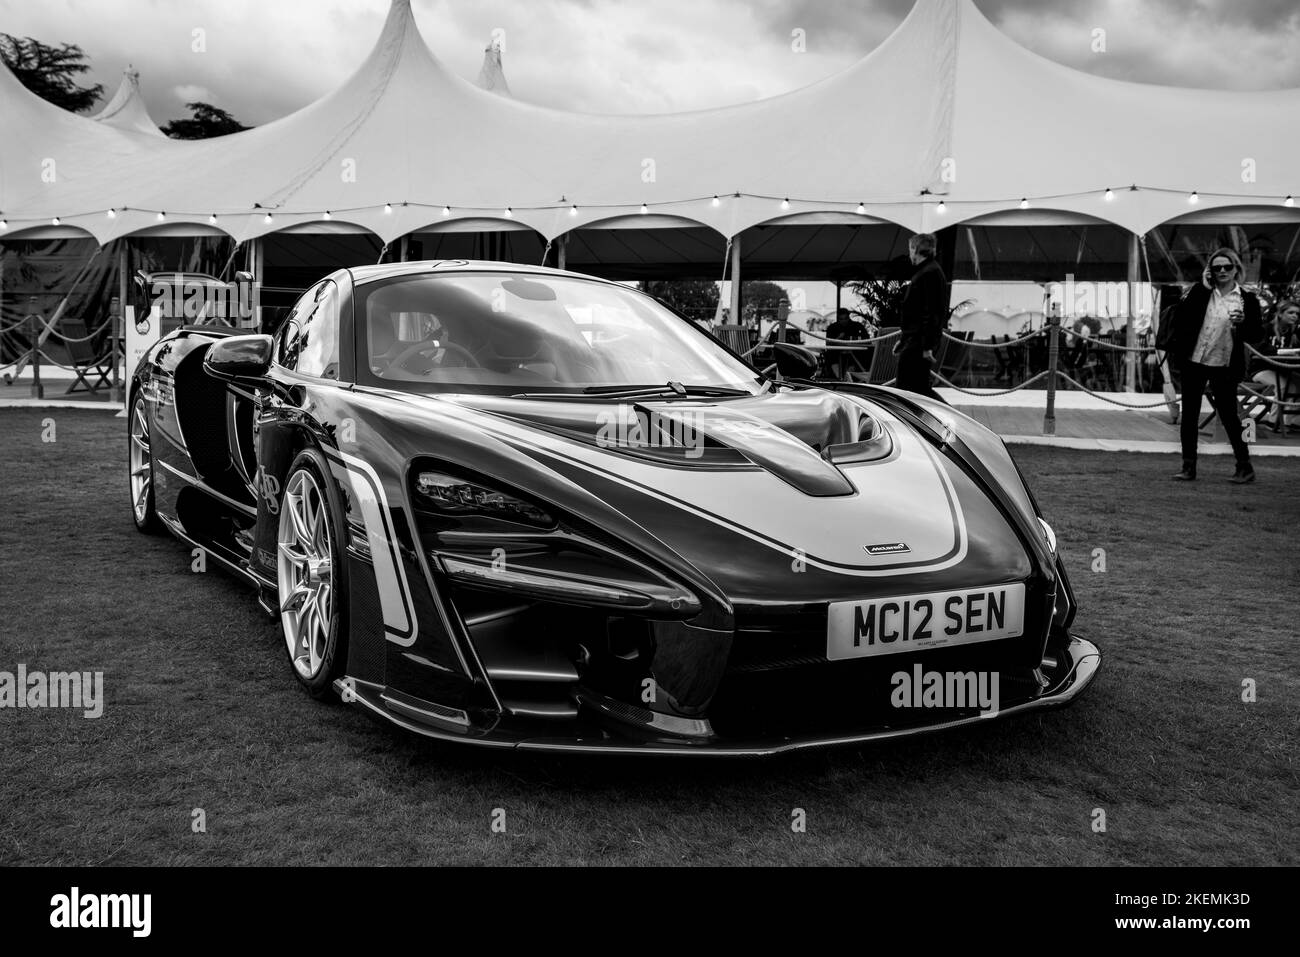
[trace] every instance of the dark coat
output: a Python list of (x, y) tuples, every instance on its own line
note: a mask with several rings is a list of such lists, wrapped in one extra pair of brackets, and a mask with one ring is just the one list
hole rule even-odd
[[(1172, 321), (1165, 324), (1158, 334), (1157, 345), (1167, 350), (1171, 358), (1181, 363), (1190, 359), (1200, 334), (1213, 291), (1202, 282), (1198, 282), (1187, 291), (1172, 312)], [(1240, 325), (1232, 330), (1232, 347), (1229, 368), (1235, 379), (1239, 381), (1245, 377), (1245, 343), (1256, 344), (1264, 337), (1260, 303), (1257, 295), (1242, 288), (1242, 295), (1244, 316)]]
[(947, 324), (948, 314), (949, 290), (945, 275), (935, 259), (929, 258), (919, 266), (908, 287), (901, 307), (900, 324), (901, 331), (900, 342), (902, 350), (937, 350), (940, 344), (942, 331)]

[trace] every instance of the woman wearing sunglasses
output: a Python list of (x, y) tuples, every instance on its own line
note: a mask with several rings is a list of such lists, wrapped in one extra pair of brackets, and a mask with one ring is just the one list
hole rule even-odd
[(1237, 385), (1245, 376), (1245, 343), (1257, 343), (1263, 336), (1260, 303), (1256, 295), (1238, 285), (1244, 274), (1240, 258), (1231, 248), (1219, 248), (1209, 258), (1202, 282), (1190, 288), (1176, 308), (1167, 336), (1168, 355), (1180, 366), (1182, 394), (1181, 431), (1182, 469), (1172, 478), (1183, 481), (1195, 481), (1200, 400), (1207, 386), (1236, 456), (1236, 470), (1230, 481), (1240, 484), (1256, 481), (1237, 408)]

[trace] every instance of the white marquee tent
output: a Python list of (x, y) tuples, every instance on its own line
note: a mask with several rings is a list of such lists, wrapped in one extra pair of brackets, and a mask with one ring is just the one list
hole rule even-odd
[[(251, 130), (205, 141), (181, 142), (157, 137), (138, 122), (115, 124), (72, 115), (38, 99), (0, 68), (0, 239), (49, 234), (54, 223), (100, 242), (159, 228), (228, 235), (241, 241), (283, 231), (369, 230), (387, 244), (415, 232), (532, 229), (545, 241), (593, 228), (702, 228), (722, 240), (761, 224), (892, 224), (915, 231), (962, 223), (1000, 224), (1111, 223), (1139, 235), (1177, 217), (1199, 222), (1294, 222), (1300, 213), (1286, 198), (1299, 190), (1300, 91), (1218, 92), (1128, 83), (1080, 73), (1039, 56), (1003, 36), (969, 0), (921, 0), (882, 45), (843, 72), (791, 93), (739, 106), (663, 115), (592, 115), (545, 108), (486, 90), (453, 74), (433, 55), (416, 27), (409, 0), (395, 0), (372, 52), (342, 87), (287, 117)], [(1206, 115), (1231, 116), (1230, 136), (1206, 131)]]

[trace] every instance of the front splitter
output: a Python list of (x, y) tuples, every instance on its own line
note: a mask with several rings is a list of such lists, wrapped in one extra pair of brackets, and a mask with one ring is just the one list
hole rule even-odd
[(1101, 666), (1101, 652), (1091, 641), (1072, 635), (1064, 651), (1064, 674), (1036, 698), (998, 710), (995, 714), (979, 714), (934, 724), (846, 733), (842, 735), (812, 735), (748, 741), (724, 739), (693, 741), (659, 737), (640, 739), (614, 735), (608, 729), (578, 725), (570, 735), (543, 736), (513, 732), (500, 724), (490, 729), (463, 728), (420, 721), (396, 714), (387, 707), (378, 688), (340, 678), (334, 687), (347, 702), (361, 705), (375, 717), (424, 737), (458, 744), (533, 752), (722, 757), (765, 757), (801, 751), (852, 746), (943, 731), (1040, 710), (1067, 706), (1089, 686)]

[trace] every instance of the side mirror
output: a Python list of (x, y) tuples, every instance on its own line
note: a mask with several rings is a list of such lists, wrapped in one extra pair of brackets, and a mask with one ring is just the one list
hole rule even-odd
[(220, 339), (210, 347), (204, 359), (204, 369), (210, 376), (227, 381), (260, 381), (265, 379), (269, 371), (272, 359), (273, 339), (266, 335), (247, 335)]
[(815, 354), (802, 346), (778, 341), (774, 344), (775, 354), (775, 363), (782, 378), (811, 379), (818, 369), (818, 360)]
[(152, 309), (152, 300), (148, 284), (144, 276), (137, 274), (133, 279), (128, 301), (134, 308), (136, 321), (139, 322), (148, 317)]

